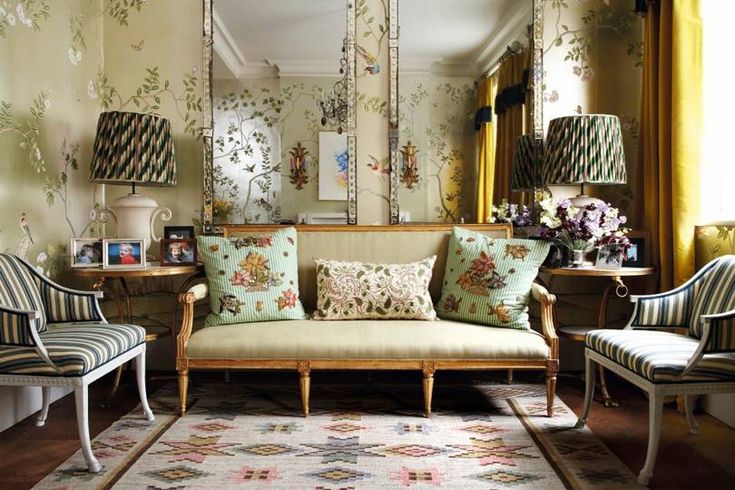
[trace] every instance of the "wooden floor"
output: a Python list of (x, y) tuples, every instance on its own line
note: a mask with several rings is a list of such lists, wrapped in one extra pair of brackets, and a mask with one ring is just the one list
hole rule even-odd
[[(733, 488), (735, 484), (735, 430), (704, 414), (697, 415), (701, 430), (700, 436), (690, 436), (684, 416), (671, 405), (665, 407), (660, 450), (651, 487), (664, 489), (687, 488)], [(73, 398), (68, 396), (52, 405), (46, 425), (42, 428), (35, 427), (31, 417), (0, 434), (0, 489), (5, 490), (30, 488), (79, 449), (76, 428)], [(641, 392), (610, 375), (611, 390), (622, 406), (614, 409), (607, 409), (597, 402), (593, 405), (588, 424), (595, 434), (626, 464), (637, 474), (644, 461), (647, 439), (647, 400)], [(107, 393), (109, 379), (103, 379), (90, 387), (90, 420), (92, 435), (96, 435), (135, 406), (138, 401), (133, 385), (127, 387), (118, 395), (115, 407), (101, 408), (99, 403)], [(561, 399), (576, 412), (580, 412), (583, 396), (582, 381), (573, 377), (561, 376), (557, 392)], [(463, 373), (438, 373), (434, 399), (436, 406), (440, 408), (442, 397), (451, 397), (450, 388), (442, 388), (442, 378), (462, 382)], [(333, 374), (344, 381), (344, 376), (368, 387), (370, 380), (394, 380), (396, 375), (384, 373)], [(238, 377), (250, 376), (262, 383), (264, 376), (271, 382), (296, 384), (293, 373), (261, 373), (245, 374), (237, 373)], [(149, 390), (153, 391), (164, 381), (149, 381)], [(517, 382), (538, 381), (537, 377), (525, 378), (517, 376)], [(325, 377), (333, 375), (324, 373), (320, 382), (330, 382)]]

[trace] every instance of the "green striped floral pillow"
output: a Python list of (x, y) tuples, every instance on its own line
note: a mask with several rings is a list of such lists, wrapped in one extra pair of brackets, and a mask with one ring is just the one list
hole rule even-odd
[(455, 228), (450, 238), (441, 298), (437, 308), (437, 314), (441, 318), (515, 329), (530, 329), (527, 307), (531, 286), (549, 250), (549, 244), (545, 241), (516, 239), (493, 239), (483, 234), (460, 228)]
[(206, 320), (207, 326), (278, 320), (302, 319), (306, 316), (299, 296), (297, 250), (297, 234), (295, 228), (291, 227), (270, 232), (230, 238), (210, 236), (197, 236), (199, 254), (203, 260), (210, 291), (211, 311)]

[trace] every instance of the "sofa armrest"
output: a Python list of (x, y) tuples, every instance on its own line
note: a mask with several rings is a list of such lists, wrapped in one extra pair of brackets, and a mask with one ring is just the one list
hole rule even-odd
[(552, 359), (559, 359), (559, 339), (554, 326), (554, 314), (553, 310), (556, 299), (555, 295), (549, 293), (547, 289), (537, 283), (533, 283), (531, 293), (534, 299), (540, 303), (541, 311), (541, 322), (542, 332), (550, 349), (550, 354)]
[(194, 306), (197, 301), (207, 298), (209, 294), (209, 288), (207, 283), (201, 283), (192, 286), (186, 291), (180, 294), (178, 300), (182, 306), (183, 312), (182, 323), (176, 341), (176, 366), (178, 371), (188, 371), (188, 360), (186, 356), (186, 347), (192, 333), (194, 316)]

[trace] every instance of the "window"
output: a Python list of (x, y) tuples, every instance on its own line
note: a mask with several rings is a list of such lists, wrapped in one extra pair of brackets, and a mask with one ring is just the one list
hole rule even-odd
[(701, 196), (701, 222), (706, 223), (727, 221), (735, 223), (735, 97), (732, 87), (735, 83), (735, 76), (732, 64), (732, 20), (735, 16), (735, 2), (718, 0), (702, 0), (703, 42), (703, 114)]

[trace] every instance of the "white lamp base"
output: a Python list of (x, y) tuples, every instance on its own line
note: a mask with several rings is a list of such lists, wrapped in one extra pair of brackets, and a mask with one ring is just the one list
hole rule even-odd
[(598, 206), (603, 205), (604, 201), (598, 198), (589, 196), (584, 194), (580, 194), (570, 200), (572, 205), (577, 208), (583, 208), (591, 204), (594, 204)]
[(154, 221), (159, 215), (162, 221), (170, 221), (172, 217), (172, 211), (168, 208), (160, 207), (156, 201), (137, 193), (131, 193), (126, 196), (119, 197), (109, 206), (99, 210), (93, 210), (90, 214), (91, 218), (101, 224), (108, 224), (110, 215), (115, 218), (117, 229), (116, 238), (130, 238), (144, 240), (146, 251), (152, 242), (159, 242), (160, 238), (155, 235), (154, 228)]

